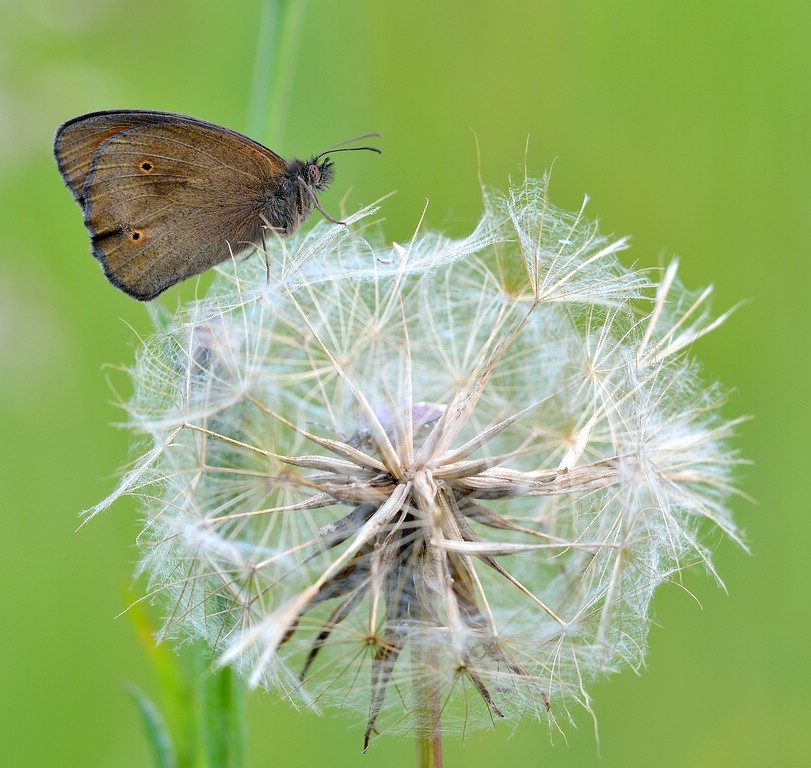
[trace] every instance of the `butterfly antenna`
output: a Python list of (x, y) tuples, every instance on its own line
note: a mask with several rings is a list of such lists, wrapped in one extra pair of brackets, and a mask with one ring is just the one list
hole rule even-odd
[(330, 152), (351, 151), (372, 151), (379, 154), (383, 152), (378, 148), (370, 146), (352, 147), (345, 147), (344, 145), (348, 144), (368, 138), (375, 137), (380, 137), (382, 134), (374, 132), (360, 135), (353, 138), (338, 143), (318, 154), (314, 159), (316, 161)]

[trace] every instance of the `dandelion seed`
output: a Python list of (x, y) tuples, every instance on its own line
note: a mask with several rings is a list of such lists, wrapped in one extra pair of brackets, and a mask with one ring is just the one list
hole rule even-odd
[(134, 371), (135, 393), (128, 407), (133, 427), (151, 440), (150, 451), (110, 499), (131, 491), (144, 499), (143, 568), (171, 606), (162, 635), (205, 637), (223, 664), (235, 664), (253, 682), (310, 707), (349, 706), (363, 712), (365, 745), (382, 731), (444, 733), (529, 715), (557, 724), (575, 703), (590, 707), (586, 686), (593, 677), (643, 662), (653, 589), (696, 561), (713, 568), (703, 533), (710, 524), (737, 539), (727, 504), (736, 457), (726, 445), (733, 425), (720, 418), (718, 387), (702, 385), (685, 349), (717, 324), (704, 310), (706, 294), (689, 298), (677, 283), (675, 262), (658, 281), (620, 266), (616, 256), (626, 242), (602, 238), (581, 212), (567, 215), (548, 204), (546, 178), (486, 195), (486, 212), (472, 236), (457, 242), (430, 233), (389, 249), (372, 235), (321, 223), (292, 240), (269, 243), (267, 259), (243, 260), (222, 271), (209, 297), (184, 310), (172, 325), (147, 341)]

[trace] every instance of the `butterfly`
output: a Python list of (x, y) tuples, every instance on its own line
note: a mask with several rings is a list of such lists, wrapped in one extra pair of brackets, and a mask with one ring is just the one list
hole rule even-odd
[[(57, 129), (54, 141), (54, 157), (63, 180), (82, 210), (93, 254), (111, 283), (135, 299), (149, 301), (180, 281), (198, 275), (252, 244), (260, 244), (268, 228), (282, 237), (295, 233), (315, 208), (329, 220), (342, 225), (322, 209), (317, 194), (328, 187), (334, 176), (333, 162), (326, 155), (335, 151), (368, 150), (380, 153), (376, 147), (345, 147), (337, 145), (306, 160), (285, 160), (270, 149), (235, 131), (195, 118), (167, 112), (131, 110), (93, 112), (68, 120)], [(380, 134), (365, 134), (352, 141)]]

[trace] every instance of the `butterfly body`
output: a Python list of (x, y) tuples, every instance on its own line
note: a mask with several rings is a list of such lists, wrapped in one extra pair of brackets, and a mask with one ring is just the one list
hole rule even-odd
[(55, 132), (54, 153), (60, 174), (82, 210), (93, 253), (111, 283), (138, 300), (150, 300), (179, 281), (201, 273), (251, 245), (260, 243), (266, 230), (285, 236), (295, 233), (318, 204), (317, 193), (328, 186), (334, 174), (331, 160), (287, 161), (264, 146), (234, 131), (194, 118), (163, 112), (125, 110), (91, 113), (66, 122)]

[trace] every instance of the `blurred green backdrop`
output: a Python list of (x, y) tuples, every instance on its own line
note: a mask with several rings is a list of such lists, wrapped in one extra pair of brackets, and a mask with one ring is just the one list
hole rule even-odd
[[(479, 168), (485, 182), (504, 186), (527, 159), (531, 174), (553, 166), (552, 199), (559, 207), (576, 208), (588, 192), (590, 217), (600, 217), (603, 231), (634, 236), (624, 261), (653, 266), (678, 253), (688, 287), (716, 284), (715, 311), (752, 300), (695, 349), (708, 375), (734, 388), (727, 414), (755, 417), (740, 429), (739, 449), (752, 462), (740, 484), (758, 503), (735, 502), (754, 555), (721, 541), (716, 558), (729, 595), (698, 572), (659, 593), (646, 673), (626, 673), (594, 687), (602, 766), (811, 765), (808, 552), (811, 529), (801, 458), (809, 455), (809, 307), (808, 210), (811, 203), (811, 4), (787, 2), (531, 2), (311, 0), (294, 62), (283, 74), (291, 95), (283, 114), (263, 115), (255, 137), (286, 156), (304, 155), (366, 130), (382, 131), (383, 156), (343, 155), (334, 187), (321, 200), (334, 212), (346, 193), (349, 210), (396, 190), (383, 207), (387, 237), (401, 241), (409, 237), (428, 198), (427, 224), (462, 236), (480, 215)], [(29, 0), (24, 4), (3, 0), (0, 22), (0, 464), (4, 503), (2, 574), (2, 763), (11, 766), (146, 767), (149, 756), (124, 682), (157, 689), (128, 617), (115, 617), (128, 604), (138, 524), (127, 500), (75, 534), (78, 513), (109, 493), (128, 454), (128, 435), (110, 425), (121, 419), (104, 365), (131, 362), (136, 339), (151, 328), (146, 309), (108, 286), (90, 255), (79, 212), (58, 177), (51, 155), (52, 134), (59, 122), (85, 111), (121, 107), (177, 110), (247, 132), (261, 5), (260, 0)], [(360, 755), (362, 726), (339, 714), (318, 718), (257, 694), (250, 704), (249, 765), (413, 766), (411, 743), (383, 737), (367, 756)], [(598, 762), (593, 725), (585, 715), (552, 744), (544, 726), (532, 723), (446, 743), (447, 766), (535, 765), (580, 766)], [(170, 308), (195, 289), (189, 284), (161, 299)]]

